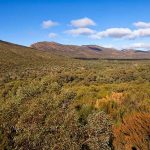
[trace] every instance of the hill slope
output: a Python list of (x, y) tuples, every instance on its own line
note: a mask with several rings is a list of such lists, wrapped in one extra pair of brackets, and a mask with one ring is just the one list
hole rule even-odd
[[(20, 73), (23, 69), (31, 67), (29, 68), (39, 67), (37, 68), (48, 66), (46, 65), (54, 66), (58, 65), (63, 64), (63, 61), (67, 61), (67, 58), (63, 56), (63, 57), (53, 54), (55, 53), (46, 52), (28, 47), (23, 46), (7, 42), (1, 41), (0, 42), (0, 74), (3, 73), (10, 72), (14, 69), (18, 69), (18, 72), (20, 69)], [(61, 61), (57, 61), (60, 60), (61, 58)]]
[(113, 59), (150, 59), (150, 51), (142, 51), (129, 49), (125, 50), (121, 50), (121, 51), (111, 48), (107, 48), (95, 45), (85, 45), (81, 46), (71, 45), (65, 45), (53, 42), (39, 42), (31, 45), (31, 47), (37, 49), (49, 52), (53, 52), (53, 53), (65, 56), (67, 56), (75, 58), (96, 58)]

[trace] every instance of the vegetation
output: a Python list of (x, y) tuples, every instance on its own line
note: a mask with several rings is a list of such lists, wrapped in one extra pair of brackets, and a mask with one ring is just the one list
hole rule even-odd
[(113, 149), (118, 150), (122, 149), (129, 150), (148, 150), (150, 141), (150, 121), (150, 88), (150, 60), (144, 60), (83, 60), (74, 59), (36, 50), (7, 43), (0, 42), (0, 149), (20, 149), (24, 150), (31, 149), (74, 150), (106, 150)]
[(116, 148), (117, 149), (135, 149), (139, 150), (143, 149), (144, 150), (150, 149), (150, 114), (144, 113), (139, 113), (135, 114), (126, 118), (125, 119), (120, 127), (115, 127), (114, 132), (115, 136), (114, 145)]

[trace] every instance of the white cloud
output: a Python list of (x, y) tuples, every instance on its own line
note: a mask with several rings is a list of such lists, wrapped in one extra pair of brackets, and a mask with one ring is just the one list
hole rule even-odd
[(58, 24), (58, 23), (51, 20), (46, 20), (48, 21), (43, 21), (42, 26), (44, 29), (47, 29), (51, 27), (59, 25)]
[(99, 33), (100, 36), (103, 37), (108, 37), (121, 38), (129, 35), (133, 32), (129, 29), (127, 28), (112, 28), (108, 29), (105, 31)]
[(146, 43), (134, 43), (129, 46), (127, 47), (133, 49), (137, 49), (150, 50), (150, 44)]
[(103, 47), (107, 48), (111, 48), (114, 49), (112, 48), (116, 49), (119, 47), (115, 47), (115, 46), (111, 44), (106, 44), (108, 45), (100, 45)]
[(139, 37), (149, 37), (150, 35), (150, 28), (145, 28), (147, 29), (142, 29), (134, 30), (132, 34), (134, 35), (132, 36)]
[(101, 39), (102, 37), (98, 35), (100, 34), (96, 33), (91, 35), (90, 34), (89, 38), (94, 39)]
[(58, 35), (55, 33), (49, 33), (48, 37), (51, 38), (56, 38)]
[(130, 29), (126, 28), (112, 28), (105, 30), (97, 33), (91, 36), (91, 38), (100, 39), (105, 37), (120, 38), (127, 37), (131, 35), (132, 33), (132, 31)]
[(134, 39), (140, 37), (150, 37), (150, 28), (140, 29), (135, 30), (131, 30), (128, 28), (112, 28), (99, 32), (98, 32), (90, 36), (91, 38), (95, 39), (99, 39), (107, 37), (116, 38), (121, 38), (130, 39)]
[(91, 19), (86, 17), (84, 18), (78, 19), (76, 20), (72, 20), (71, 23), (72, 26), (81, 28), (89, 26), (94, 26), (97, 24)]
[(138, 27), (139, 28), (150, 28), (150, 22), (137, 22), (133, 24), (135, 25), (134, 26)]
[(128, 28), (109, 28), (105, 30), (99, 32), (86, 27), (84, 26), (93, 25), (96, 23), (92, 23), (89, 18), (84, 18), (82, 19), (74, 20), (71, 22), (72, 26), (77, 27), (79, 28), (72, 29), (65, 32), (67, 33), (75, 36), (82, 35), (86, 35), (91, 38), (94, 39), (98, 39), (105, 38), (110, 37), (108, 38), (127, 39), (133, 39), (145, 37), (150, 37), (150, 23), (140, 22), (135, 23), (134, 25), (142, 28), (140, 28), (133, 30), (132, 30)]
[(128, 39), (134, 39), (142, 37), (150, 37), (150, 28), (144, 28), (146, 29), (141, 29), (133, 30), (131, 34), (126, 37)]
[(91, 29), (87, 28), (76, 28), (78, 29), (73, 29), (65, 31), (65, 33), (75, 36), (84, 35), (91, 35), (95, 33), (95, 31)]

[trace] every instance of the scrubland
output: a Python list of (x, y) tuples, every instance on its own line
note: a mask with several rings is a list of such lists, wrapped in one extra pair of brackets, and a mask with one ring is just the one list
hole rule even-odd
[(150, 64), (150, 60), (79, 60), (36, 50), (30, 48), (13, 45), (6, 43), (0, 43), (0, 149), (13, 149), (28, 150), (37, 149), (50, 150), (107, 150), (149, 150), (150, 148)]

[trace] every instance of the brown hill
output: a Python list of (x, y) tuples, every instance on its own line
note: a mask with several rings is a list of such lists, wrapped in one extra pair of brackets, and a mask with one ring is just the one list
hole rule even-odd
[(95, 45), (85, 45), (81, 46), (73, 45), (65, 45), (53, 42), (39, 42), (31, 45), (31, 47), (36, 49), (45, 51), (52, 52), (59, 55), (67, 56), (75, 58), (96, 58), (113, 59), (150, 59), (150, 51), (145, 51), (128, 49), (122, 50), (121, 51), (113, 48), (107, 48)]

